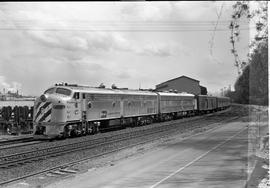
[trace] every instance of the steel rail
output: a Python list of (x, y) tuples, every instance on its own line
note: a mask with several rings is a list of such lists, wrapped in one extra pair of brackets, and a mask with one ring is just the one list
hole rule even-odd
[[(48, 140), (39, 141), (41, 140), (36, 140), (40, 142), (34, 142), (35, 140), (33, 137), (26, 137), (28, 138), (23, 138), (9, 139), (1, 141), (0, 142), (0, 148), (1, 150), (20, 147), (31, 145), (38, 144), (42, 142), (46, 141)], [(210, 117), (214, 115), (215, 114), (208, 114), (206, 115), (193, 117), (193, 119), (187, 119), (184, 121), (181, 122), (192, 121), (203, 118), (204, 117)], [(91, 137), (94, 135), (85, 135), (85, 137)], [(75, 139), (80, 137), (75, 137), (73, 138), (67, 138), (70, 139)], [(168, 123), (166, 122), (158, 122), (161, 123)], [(27, 143), (29, 142), (33, 142), (34, 143)], [(102, 132), (102, 133), (106, 133), (107, 131), (106, 132)], [(171, 122), (174, 123), (174, 122), (175, 121)]]
[(23, 138), (9, 139), (1, 141), (0, 142), (0, 147), (8, 145), (22, 143), (27, 142), (34, 141), (34, 138), (32, 137), (25, 137), (27, 138)]
[[(36, 141), (35, 143), (33, 137), (26, 137), (28, 138), (23, 138), (11, 139), (0, 141), (0, 148), (1, 150), (15, 148), (32, 145), (41, 143), (45, 141)], [(181, 121), (181, 123), (183, 123), (187, 121), (192, 121), (206, 117), (210, 117), (216, 115), (225, 113), (227, 110), (224, 111), (216, 112), (215, 113), (207, 114), (199, 116), (191, 117), (191, 120), (189, 116), (189, 118), (185, 119), (185, 121)], [(86, 137), (92, 137), (92, 135), (86, 135)], [(169, 123), (175, 123), (174, 121), (170, 121)], [(166, 123), (164, 122), (159, 122), (162, 123)], [(76, 139), (77, 137), (73, 138)], [(70, 139), (69, 137), (68, 139)]]
[[(117, 134), (116, 135), (103, 137), (91, 140), (88, 140), (72, 143), (56, 146), (40, 149), (36, 150), (32, 150), (24, 152), (18, 153), (13, 154), (0, 157), (0, 168), (4, 168), (18, 164), (34, 160), (38, 160), (40, 159), (49, 157), (54, 156), (66, 154), (72, 152), (81, 150), (94, 148), (103, 145), (105, 145), (121, 141), (138, 137), (143, 137), (147, 135), (158, 134), (156, 133), (167, 131), (172, 128), (178, 125), (174, 124), (173, 124), (171, 125), (156, 127), (155, 127), (151, 129), (146, 129), (138, 130), (130, 132)], [(185, 124), (182, 128), (184, 129), (186, 128)]]
[[(0, 168), (6, 168), (9, 166), (14, 166), (14, 165), (23, 163), (33, 161), (52, 156), (55, 156), (64, 154), (80, 150), (92, 148), (99, 146), (100, 144), (102, 145), (118, 141), (122, 139), (137, 137), (142, 137), (146, 134), (150, 134), (167, 131), (167, 130), (177, 126), (179, 127), (179, 122), (172, 121), (174, 122), (167, 124), (167, 121), (166, 123), (156, 127), (150, 128), (145, 127), (145, 129), (137, 130), (129, 132), (112, 135), (110, 135), (103, 137), (94, 139), (92, 138), (77, 142), (73, 143), (69, 143), (61, 145), (39, 149), (31, 150), (13, 154), (2, 156), (0, 158)], [(182, 125), (184, 129), (188, 125)], [(196, 118), (195, 121), (197, 120)]]

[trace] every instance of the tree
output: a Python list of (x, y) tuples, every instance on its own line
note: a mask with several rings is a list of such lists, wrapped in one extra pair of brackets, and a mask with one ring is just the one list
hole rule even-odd
[(242, 104), (248, 104), (249, 102), (249, 77), (250, 67), (248, 66), (246, 67), (245, 67), (243, 71), (241, 76), (239, 77), (238, 78), (235, 84), (235, 102), (238, 102)]
[(250, 63), (248, 66), (250, 67), (250, 71), (249, 75), (250, 79), (249, 78), (250, 96), (250, 103), (254, 104), (267, 105), (268, 105), (268, 44), (266, 43), (260, 43), (257, 47), (255, 51), (251, 54), (251, 58)]
[[(238, 1), (233, 5), (234, 11), (232, 16), (232, 20), (229, 27), (231, 30), (231, 35), (230, 39), (232, 44), (232, 49), (231, 51), (234, 56), (235, 60), (235, 65), (238, 70), (239, 76), (235, 84), (235, 94), (234, 92), (235, 101), (241, 103), (250, 103), (255, 104), (268, 105), (268, 43), (267, 10), (267, 6), (268, 2), (264, 2), (260, 1), (251, 3), (258, 3), (258, 8), (252, 11), (251, 12), (250, 6), (250, 2), (244, 1)], [(257, 33), (253, 39), (250, 44), (250, 53), (246, 55), (248, 58), (248, 62), (241, 61), (238, 54), (236, 47), (236, 43), (239, 39), (240, 33), (240, 19), (244, 17), (255, 23)]]
[(257, 32), (254, 38), (251, 42), (250, 45), (251, 53), (250, 53), (246, 55), (250, 58), (252, 51), (252, 50), (256, 50), (256, 49), (260, 43), (268, 43), (268, 29), (267, 25), (268, 21), (267, 22), (268, 12), (268, 2), (266, 1), (259, 1), (253, 2), (252, 7), (257, 6), (259, 7), (251, 12), (251, 8), (250, 3), (252, 2), (246, 1), (237, 1), (233, 6), (233, 10), (232, 19), (229, 26), (231, 33), (230, 41), (232, 45), (232, 47), (231, 51), (235, 59), (235, 64), (233, 64), (237, 67), (239, 75), (240, 75), (245, 66), (249, 63), (248, 62), (242, 61), (239, 56), (236, 48), (236, 44), (240, 37), (240, 30), (241, 26), (240, 21), (243, 19), (248, 19), (250, 24), (251, 23), (255, 23), (256, 30)]

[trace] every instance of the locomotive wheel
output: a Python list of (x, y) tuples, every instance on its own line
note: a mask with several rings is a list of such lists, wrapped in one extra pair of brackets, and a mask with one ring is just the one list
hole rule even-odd
[(12, 131), (11, 132), (12, 127), (9, 125), (8, 125), (6, 130), (9, 135), (11, 135)]
[(93, 124), (89, 124), (87, 127), (86, 131), (86, 135), (91, 135), (95, 134), (95, 126)]
[(138, 120), (135, 120), (133, 124), (134, 128), (135, 127), (139, 126), (139, 124)]
[(97, 127), (99, 126), (95, 126), (93, 130), (94, 130), (94, 134), (96, 134), (100, 132), (99, 128)]
[(91, 128), (90, 126), (87, 130), (87, 135), (89, 135), (94, 134), (92, 126)]
[(70, 138), (70, 134), (68, 132), (64, 132), (63, 136), (61, 137), (64, 139), (68, 138), (69, 136)]
[(70, 132), (67, 126), (65, 126), (64, 131), (62, 137), (64, 139), (70, 137)]
[(133, 118), (131, 123), (130, 126), (130, 127), (134, 127), (138, 126), (138, 122), (137, 118)]
[(153, 122), (153, 119), (149, 117), (147, 120), (147, 125), (150, 124), (154, 123)]
[(76, 137), (78, 135), (76, 131), (76, 129), (75, 131), (74, 129), (70, 131), (70, 137)]

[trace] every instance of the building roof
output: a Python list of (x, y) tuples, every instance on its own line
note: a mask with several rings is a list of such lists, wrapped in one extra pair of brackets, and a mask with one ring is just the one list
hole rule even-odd
[(164, 82), (157, 85), (155, 86), (157, 87), (163, 84), (173, 81), (178, 79), (185, 78), (198, 82), (200, 82), (200, 81), (186, 76), (182, 75), (182, 76), (172, 79), (169, 80)]
[(207, 88), (204, 86), (200, 85), (198, 86), (202, 87)]

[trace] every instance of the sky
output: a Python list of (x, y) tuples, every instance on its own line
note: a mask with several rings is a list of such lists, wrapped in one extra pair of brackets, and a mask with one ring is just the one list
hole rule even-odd
[[(74, 83), (82, 85), (97, 86), (103, 83), (107, 88), (114, 84), (119, 87), (125, 87), (133, 89), (144, 88), (154, 88), (158, 84), (183, 75), (199, 80), (201, 85), (207, 87), (208, 91), (212, 93), (219, 92), (221, 88), (231, 85), (232, 89), (238, 75), (231, 52), (229, 23), (231, 16), (233, 2), (223, 1), (176, 2), (171, 2), (21, 2), (12, 2), (0, 3), (0, 91), (17, 91), (25, 95), (41, 95), (48, 87), (61, 82)], [(250, 30), (247, 22), (240, 25), (241, 35), (237, 45), (240, 56), (243, 60), (249, 50), (248, 46), (250, 39)]]

